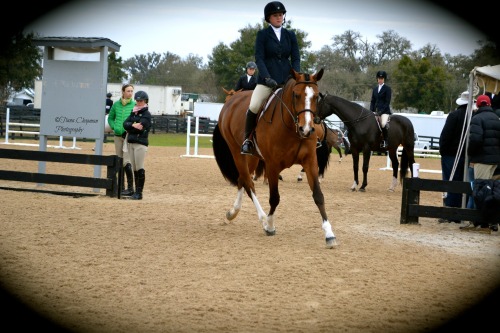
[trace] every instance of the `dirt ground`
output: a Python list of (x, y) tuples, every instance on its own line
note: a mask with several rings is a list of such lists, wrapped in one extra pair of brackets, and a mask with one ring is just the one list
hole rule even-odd
[[(150, 147), (146, 162), (146, 182), (143, 201), (118, 200), (101, 195), (86, 197), (63, 196), (44, 193), (0, 190), (2, 213), (0, 233), (0, 282), (3, 289), (18, 299), (21, 303), (4, 303), (3, 317), (20, 329), (27, 325), (28, 307), (39, 315), (29, 320), (50, 320), (61, 329), (78, 332), (425, 332), (472, 327), (477, 331), (498, 331), (498, 322), (484, 306), (479, 314), (473, 307), (498, 288), (500, 275), (500, 233), (463, 232), (456, 223), (438, 223), (436, 219), (421, 218), (418, 225), (400, 225), (401, 185), (392, 193), (387, 191), (392, 173), (379, 169), (386, 166), (386, 156), (372, 156), (367, 193), (351, 192), (353, 159), (349, 155), (338, 164), (338, 155), (334, 155), (321, 185), (327, 202), (327, 211), (339, 244), (335, 249), (326, 249), (320, 216), (306, 182), (296, 181), (300, 165), (284, 170), (280, 187), (281, 201), (275, 217), (277, 233), (271, 237), (264, 234), (251, 201), (245, 196), (242, 210), (235, 220), (228, 222), (224, 215), (236, 199), (236, 190), (223, 179), (214, 159), (182, 157), (187, 148)], [(93, 176), (94, 168), (51, 163), (47, 163), (47, 173)], [(92, 189), (0, 181), (0, 187), (42, 189), (58, 189), (94, 193)], [(37, 172), (38, 162), (0, 159), (0, 169)], [(440, 170), (440, 160), (419, 157), (422, 178), (440, 179), (441, 175), (421, 170)], [(441, 193), (422, 192), (421, 204), (442, 205)], [(268, 190), (261, 180), (255, 183), (260, 202), (267, 210)], [(93, 154), (93, 143), (78, 143), (79, 150), (68, 149), (64, 152)], [(1, 144), (0, 148), (37, 150), (37, 148)], [(104, 154), (114, 154), (113, 143), (105, 143)], [(199, 154), (212, 155), (211, 149), (200, 149)]]

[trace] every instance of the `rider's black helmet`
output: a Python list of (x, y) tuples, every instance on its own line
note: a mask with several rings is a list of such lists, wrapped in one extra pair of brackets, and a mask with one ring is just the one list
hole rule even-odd
[(107, 96), (109, 98), (113, 97), (112, 96), (112, 94), (111, 93), (107, 93), (106, 97)]
[(134, 99), (137, 100), (146, 100), (144, 101), (148, 102), (149, 98), (147, 93), (143, 91), (137, 91), (135, 94)]
[(384, 78), (385, 81), (387, 78), (387, 73), (384, 71), (378, 71), (376, 75), (376, 78)]
[(285, 14), (286, 12), (285, 6), (280, 2), (278, 1), (272, 1), (274, 2), (270, 2), (265, 6), (264, 11), (264, 15), (265, 21), (269, 23), (269, 16), (276, 13), (281, 13)]
[(250, 69), (256, 69), (257, 67), (256, 63), (251, 61), (246, 64), (246, 69), (252, 68)]

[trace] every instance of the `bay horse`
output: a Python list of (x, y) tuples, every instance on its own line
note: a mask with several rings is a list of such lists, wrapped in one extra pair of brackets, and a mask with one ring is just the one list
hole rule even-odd
[[(256, 155), (244, 155), (239, 152), (243, 143), (246, 114), (253, 91), (244, 91), (234, 94), (222, 107), (217, 124), (214, 129), (212, 142), (215, 159), (223, 176), (232, 185), (237, 187), (237, 195), (232, 207), (226, 213), (226, 218), (230, 221), (236, 218), (241, 209), (243, 196), (245, 192), (255, 205), (259, 220), (266, 235), (270, 236), (275, 235), (275, 211), (281, 200), (278, 188), (280, 171), (299, 163), (305, 170), (314, 201), (320, 213), (327, 249), (338, 245), (325, 209), (325, 199), (319, 183), (318, 164), (316, 153), (317, 136), (314, 125), (319, 90), (317, 84), (324, 72), (323, 68), (315, 74), (301, 73), (291, 69), (289, 78), (282, 87), (273, 91), (264, 112), (259, 113), (255, 130), (252, 136)], [(265, 213), (257, 197), (252, 176), (260, 161), (264, 161), (264, 171), (268, 179), (270, 210)]]
[[(364, 192), (368, 183), (367, 178), (369, 163), (372, 151), (380, 151), (380, 144), (383, 138), (381, 129), (378, 121), (374, 113), (358, 104), (334, 95), (324, 94), (320, 93), (320, 99), (318, 102), (318, 115), (320, 119), (324, 119), (332, 114), (336, 114), (343, 122), (348, 129), (348, 138), (350, 142), (350, 147), (353, 159), (354, 182), (350, 189), (355, 192), (359, 184), (358, 174), (359, 162), (359, 155), (362, 151), (363, 157), (363, 182), (358, 190)], [(403, 148), (401, 157), (400, 182), (406, 177), (409, 167), (413, 175), (412, 165), (415, 161), (414, 154), (414, 129), (410, 120), (404, 116), (392, 114), (388, 122), (388, 135), (387, 140), (388, 145), (387, 150), (392, 164), (393, 172), (393, 176), (391, 184), (388, 190), (393, 192), (397, 184), (398, 171), (399, 165), (397, 153), (398, 148), (401, 144)]]

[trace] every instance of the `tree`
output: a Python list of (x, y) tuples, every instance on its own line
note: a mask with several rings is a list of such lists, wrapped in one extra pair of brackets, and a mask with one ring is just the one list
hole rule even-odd
[(121, 57), (117, 57), (116, 52), (112, 52), (108, 54), (108, 71), (107, 82), (117, 83), (118, 82), (123, 82), (123, 80), (127, 78), (127, 74), (125, 72), (122, 68), (123, 64), (123, 62)]
[(433, 65), (431, 61), (427, 58), (413, 60), (408, 55), (403, 57), (393, 75), (397, 83), (392, 85), (393, 89), (399, 92), (393, 99), (392, 105), (397, 109), (401, 109), (411, 107), (415, 107), (417, 111), (429, 114), (434, 110), (441, 110), (445, 102), (445, 84), (450, 77), (446, 72), (444, 67)]
[(20, 32), (11, 37), (6, 45), (2, 46), (2, 50), (0, 53), (0, 94), (1, 100), (5, 102), (13, 92), (29, 87), (33, 88), (35, 79), (40, 77), (42, 72), (41, 62), (42, 58), (42, 53), (40, 49), (33, 44), (34, 34), (32, 33), (24, 35)]

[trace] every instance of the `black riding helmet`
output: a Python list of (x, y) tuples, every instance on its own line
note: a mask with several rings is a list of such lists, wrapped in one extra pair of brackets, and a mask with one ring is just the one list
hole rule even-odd
[(387, 78), (387, 73), (384, 71), (378, 71), (376, 75), (376, 78), (382, 77), (385, 81)]
[(281, 13), (285, 14), (286, 12), (285, 6), (280, 2), (278, 1), (272, 1), (274, 2), (270, 2), (265, 6), (264, 11), (264, 13), (265, 21), (269, 23), (269, 16), (276, 13)]
[(246, 69), (252, 68), (250, 69), (256, 69), (257, 67), (256, 63), (254, 62), (248, 62), (246, 65)]
[(137, 100), (145, 100), (146, 102), (147, 103), (149, 99), (148, 94), (146, 92), (142, 91), (137, 91), (134, 96), (134, 99)]

